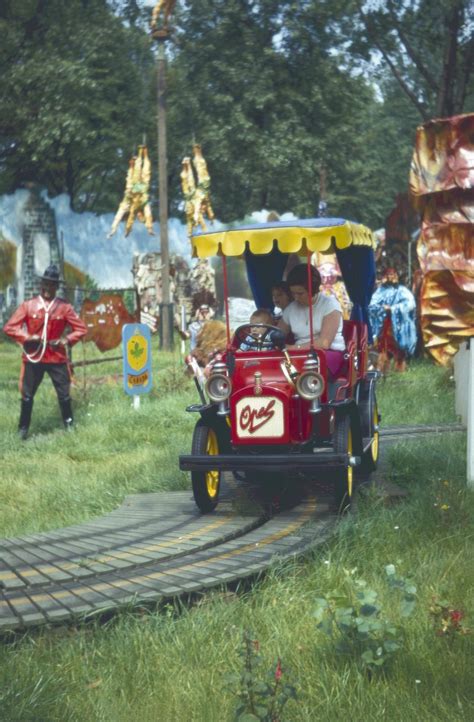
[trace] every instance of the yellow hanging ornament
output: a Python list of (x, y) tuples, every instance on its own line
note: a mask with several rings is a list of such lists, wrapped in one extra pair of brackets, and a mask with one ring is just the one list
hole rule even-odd
[(135, 218), (144, 223), (150, 235), (154, 235), (153, 229), (152, 225), (153, 221), (149, 196), (149, 191), (151, 176), (151, 165), (146, 146), (139, 146), (137, 156), (132, 157), (129, 162), (129, 168), (127, 174), (125, 190), (123, 199), (114, 218), (108, 238), (112, 237), (116, 231), (122, 219), (127, 216), (125, 232), (125, 236), (128, 236), (132, 228)]
[(191, 237), (193, 231), (199, 224), (203, 230), (207, 230), (204, 217), (205, 215), (210, 221), (214, 220), (214, 214), (210, 200), (210, 178), (206, 162), (202, 154), (202, 150), (199, 144), (193, 145), (193, 162), (189, 157), (185, 157), (182, 162), (181, 179), (182, 190), (184, 195), (188, 237)]

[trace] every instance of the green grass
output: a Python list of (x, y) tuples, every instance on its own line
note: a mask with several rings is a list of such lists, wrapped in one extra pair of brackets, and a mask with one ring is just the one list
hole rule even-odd
[[(79, 522), (104, 513), (116, 507), (128, 493), (189, 488), (188, 478), (177, 467), (178, 454), (188, 449), (194, 419), (183, 411), (187, 405), (197, 401), (196, 389), (185, 375), (177, 355), (154, 352), (155, 385), (153, 391), (141, 400), (140, 410), (134, 411), (130, 397), (124, 393), (119, 377), (120, 361), (87, 367), (85, 379), (82, 369), (78, 369), (72, 392), (76, 425), (74, 434), (65, 434), (62, 428), (56, 396), (49, 378), (45, 378), (36, 396), (29, 440), (21, 442), (16, 435), (19, 406), (17, 383), (19, 368), (18, 353), (12, 345), (2, 344), (0, 348), (0, 406), (9, 411), (0, 417), (0, 457), (2, 465), (2, 482), (0, 486), (0, 535), (10, 536), (53, 528)], [(88, 344), (87, 356), (95, 356)]]
[(379, 381), (377, 390), (382, 414), (382, 422), (384, 426), (404, 424), (414, 425), (418, 424), (451, 423), (456, 421), (454, 406), (454, 383), (452, 375), (452, 370), (433, 365), (427, 361), (417, 361), (411, 362), (405, 373), (393, 373)]
[[(466, 625), (473, 627), (473, 496), (465, 486), (465, 437), (455, 434), (403, 443), (391, 449), (389, 478), (410, 492), (405, 501), (389, 507), (373, 492), (362, 498), (357, 515), (341, 522), (334, 538), (315, 554), (276, 566), (253, 585), (243, 585), (235, 591), (215, 590), (190, 603), (178, 602), (155, 609), (125, 609), (111, 619), (28, 632), (0, 646), (0, 719), (10, 722), (182, 722), (232, 721), (237, 699), (225, 685), (228, 673), (241, 671), (239, 652), (242, 630), (249, 627), (260, 640), (264, 671), (274, 669), (277, 656), (282, 658), (285, 678), (298, 686), (298, 700), (287, 704), (283, 719), (302, 722), (327, 721), (465, 722), (474, 718), (472, 674), (472, 634), (449, 641), (436, 635), (428, 609), (435, 595), (466, 612)], [(182, 410), (196, 395), (191, 383), (183, 377), (176, 358), (155, 352), (157, 389), (135, 413), (118, 385), (109, 383), (74, 389), (78, 428), (74, 436), (61, 433), (54, 394), (45, 380), (36, 405), (32, 438), (23, 445), (15, 439), (18, 394), (10, 382), (18, 361), (11, 346), (0, 345), (0, 402), (13, 412), (0, 420), (1, 439), (0, 524), (11, 535), (72, 523), (116, 507), (127, 493), (189, 487), (187, 479), (177, 469), (176, 457), (181, 450), (188, 449), (193, 419)], [(353, 661), (338, 657), (331, 642), (316, 626), (312, 616), (316, 597), (344, 587), (347, 570), (380, 593), (385, 615), (402, 628), (403, 646), (384, 676), (369, 681)], [(384, 423), (454, 422), (452, 383), (447, 372), (425, 362), (414, 364), (406, 375), (389, 377), (378, 389)], [(401, 618), (384, 582), (384, 565), (393, 564), (417, 586), (417, 607), (408, 621)], [(108, 373), (100, 366), (90, 367), (90, 376)]]

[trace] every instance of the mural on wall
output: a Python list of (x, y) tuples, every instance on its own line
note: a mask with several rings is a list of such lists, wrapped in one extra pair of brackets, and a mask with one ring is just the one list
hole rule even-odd
[(122, 342), (122, 328), (124, 324), (136, 322), (139, 318), (130, 314), (125, 305), (123, 299), (120, 295), (103, 293), (96, 302), (85, 298), (80, 314), (87, 327), (87, 334), (83, 341), (92, 341), (102, 353), (117, 347)]

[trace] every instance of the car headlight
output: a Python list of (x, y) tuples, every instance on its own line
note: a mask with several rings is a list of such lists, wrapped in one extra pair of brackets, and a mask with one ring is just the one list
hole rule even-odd
[(228, 399), (232, 390), (232, 383), (227, 375), (219, 373), (213, 373), (206, 382), (206, 392), (211, 401), (218, 403)]
[(318, 372), (311, 370), (303, 372), (298, 378), (296, 382), (297, 393), (305, 400), (312, 401), (320, 397), (324, 391), (325, 385), (323, 377)]

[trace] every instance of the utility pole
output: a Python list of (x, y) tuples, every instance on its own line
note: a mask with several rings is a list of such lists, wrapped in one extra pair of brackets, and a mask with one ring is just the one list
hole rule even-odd
[(319, 186), (319, 197), (320, 195), (318, 206), (318, 217), (322, 217), (327, 216), (327, 211), (326, 188), (326, 181), (327, 175), (326, 168), (323, 164), (320, 169)]
[(160, 313), (161, 317), (161, 346), (163, 350), (171, 350), (173, 346), (173, 310), (170, 295), (169, 255), (168, 232), (168, 198), (166, 120), (166, 66), (165, 43), (169, 36), (167, 27), (163, 28), (152, 27), (152, 37), (157, 43), (158, 50), (157, 57), (157, 114), (158, 136), (158, 167), (159, 189), (159, 216), (160, 230), (162, 301)]

